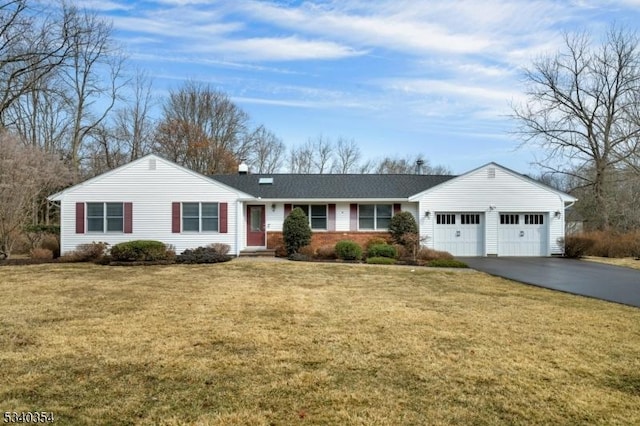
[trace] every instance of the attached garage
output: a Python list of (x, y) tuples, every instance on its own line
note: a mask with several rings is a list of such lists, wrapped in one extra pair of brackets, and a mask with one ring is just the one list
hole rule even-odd
[(435, 214), (434, 247), (438, 250), (446, 251), (456, 256), (485, 256), (484, 231), (484, 214), (477, 212), (454, 213), (440, 212)]
[(494, 163), (490, 163), (430, 188), (409, 198), (409, 202), (417, 202), (420, 232), (428, 247), (449, 252), (456, 256), (542, 256), (561, 255), (564, 249), (561, 242), (564, 235), (564, 209), (573, 204), (576, 198)]
[(498, 256), (546, 256), (548, 252), (548, 215), (545, 213), (511, 213), (500, 213), (499, 217), (498, 232)]

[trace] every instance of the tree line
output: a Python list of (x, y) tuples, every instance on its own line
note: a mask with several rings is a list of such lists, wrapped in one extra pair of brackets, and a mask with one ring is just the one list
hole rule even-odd
[[(448, 168), (432, 164), (421, 155), (367, 159), (354, 139), (319, 135), (289, 146), (265, 126), (257, 123), (223, 91), (204, 83), (187, 81), (160, 100), (153, 96), (153, 81), (145, 70), (131, 68), (124, 49), (115, 40), (111, 23), (95, 13), (64, 1), (6, 0), (0, 3), (0, 208), (0, 233), (16, 232), (11, 217), (36, 223), (49, 220), (45, 195), (153, 152), (203, 174), (235, 173), (240, 162), (245, 160), (253, 173), (414, 173), (435, 174), (450, 174)], [(636, 33), (613, 26), (603, 41), (593, 41), (587, 33), (565, 34), (563, 50), (535, 60), (525, 73), (527, 101), (514, 107), (514, 115), (523, 144), (539, 145), (548, 156), (538, 162), (547, 181), (580, 198), (576, 208), (594, 229), (632, 229), (640, 227), (640, 57)]]
[[(29, 0), (12, 0), (0, 4), (0, 104), (0, 127), (18, 137), (24, 144), (58, 156), (68, 165), (77, 180), (93, 176), (150, 153), (158, 153), (177, 163), (204, 174), (234, 173), (240, 161), (245, 159), (256, 173), (290, 172), (297, 173), (362, 173), (381, 172), (398, 173), (413, 172), (415, 159), (387, 157), (377, 161), (363, 161), (360, 149), (354, 141), (338, 138), (335, 142), (321, 135), (297, 147), (287, 149), (283, 141), (263, 125), (255, 125), (247, 113), (224, 92), (204, 83), (188, 81), (178, 88), (170, 91), (166, 99), (155, 99), (152, 94), (153, 81), (144, 70), (129, 69), (125, 50), (114, 41), (112, 24), (94, 13), (63, 1), (48, 6)], [(424, 172), (430, 172), (429, 164), (425, 163)], [(436, 171), (447, 171), (440, 166)]]
[(153, 97), (153, 82), (146, 70), (132, 69), (123, 48), (115, 41), (112, 24), (95, 13), (65, 1), (8, 0), (0, 2), (0, 253), (10, 251), (17, 234), (26, 223), (48, 223), (50, 212), (46, 197), (57, 190), (112, 169), (150, 153), (156, 153), (202, 174), (235, 173), (241, 161), (246, 161), (255, 173), (291, 172), (296, 173), (413, 173), (416, 161), (422, 161), (421, 173), (449, 173), (445, 167), (433, 167), (420, 155), (405, 158), (393, 157), (365, 161), (358, 145), (352, 140), (319, 136), (288, 149), (282, 140), (263, 125), (254, 124), (248, 114), (225, 93), (207, 84), (190, 81), (171, 91), (164, 100)]

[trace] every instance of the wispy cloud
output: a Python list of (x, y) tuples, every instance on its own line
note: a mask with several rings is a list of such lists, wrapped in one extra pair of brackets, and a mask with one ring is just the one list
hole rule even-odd
[(280, 38), (265, 37), (261, 38), (251, 38), (235, 40), (227, 40), (205, 46), (194, 46), (190, 50), (194, 52), (206, 52), (222, 54), (231, 58), (262, 62), (263, 61), (287, 61), (310, 60), (337, 59), (361, 55), (366, 52), (357, 51), (346, 46), (331, 42), (307, 40), (303, 40), (296, 36)]
[(288, 119), (298, 111), (312, 110), (317, 123), (329, 123), (321, 118), (325, 113), (346, 121), (369, 121), (359, 131), (372, 134), (383, 125), (400, 132), (409, 128), (421, 135), (436, 133), (458, 138), (498, 139), (512, 102), (522, 102), (521, 70), (541, 55), (556, 52), (562, 46), (562, 31), (585, 30), (596, 37), (612, 22), (623, 22), (635, 29), (640, 18), (640, 0), (432, 0), (426, 1), (402, 0), (149, 0), (134, 2), (124, 0), (89, 1), (90, 8), (113, 20), (118, 39), (128, 46), (131, 57), (137, 62), (148, 66), (165, 83), (194, 78), (209, 82), (229, 93), (235, 101), (272, 117), (274, 109), (284, 111), (281, 128), (298, 127), (311, 124)]

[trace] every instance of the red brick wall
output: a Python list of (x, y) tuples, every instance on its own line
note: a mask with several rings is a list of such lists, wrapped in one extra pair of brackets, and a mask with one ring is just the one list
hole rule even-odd
[[(371, 238), (379, 238), (387, 240), (390, 240), (390, 234), (387, 232), (317, 232), (312, 234), (312, 240), (310, 246), (314, 249), (326, 245), (334, 246), (338, 241), (345, 240), (351, 240), (356, 242), (363, 247)], [(280, 247), (284, 247), (284, 244), (281, 232), (269, 232), (267, 239), (267, 248), (276, 250)], [(275, 252), (279, 256), (284, 256), (287, 254), (283, 252)]]

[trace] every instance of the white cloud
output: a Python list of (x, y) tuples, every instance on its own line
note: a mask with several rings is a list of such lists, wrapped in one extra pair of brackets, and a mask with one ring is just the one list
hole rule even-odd
[(220, 53), (238, 59), (245, 59), (253, 61), (279, 61), (333, 59), (340, 59), (353, 56), (361, 55), (365, 52), (359, 52), (348, 47), (331, 42), (303, 40), (295, 36), (283, 38), (252, 38), (233, 40), (226, 40), (206, 46), (196, 46), (191, 51)]
[(385, 0), (374, 2), (363, 2), (356, 0), (338, 0), (319, 3), (304, 2), (298, 7), (285, 6), (272, 3), (253, 1), (239, 3), (237, 7), (251, 18), (285, 28), (367, 48), (374, 47), (419, 55), (431, 53), (452, 55), (459, 54), (494, 54), (507, 51), (514, 45), (556, 22), (567, 18), (569, 12), (566, 7), (551, 1), (498, 0), (486, 1), (461, 1), (435, 0), (427, 2), (418, 2), (411, 0)]
[(501, 120), (511, 111), (510, 107), (511, 103), (520, 101), (523, 97), (516, 87), (500, 85), (496, 81), (492, 84), (485, 81), (473, 84), (467, 81), (432, 79), (389, 79), (380, 82), (383, 88), (407, 99), (411, 99), (413, 103), (412, 108), (423, 116), (454, 117), (467, 117), (468, 119)]

